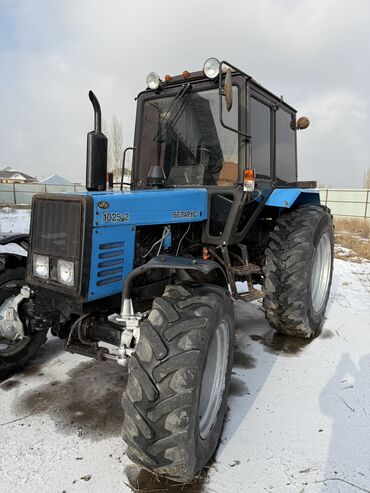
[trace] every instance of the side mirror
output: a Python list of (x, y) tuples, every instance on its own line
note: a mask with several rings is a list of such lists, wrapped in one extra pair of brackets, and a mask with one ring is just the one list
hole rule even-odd
[(307, 117), (303, 116), (304, 117), (300, 117), (297, 121), (294, 119), (291, 124), (292, 129), (301, 130), (308, 128), (310, 121)]
[(227, 72), (226, 73), (224, 87), (223, 92), (225, 97), (226, 107), (226, 108), (228, 112), (231, 110), (233, 102), (232, 81), (231, 73), (232, 74), (231, 68), (228, 68)]

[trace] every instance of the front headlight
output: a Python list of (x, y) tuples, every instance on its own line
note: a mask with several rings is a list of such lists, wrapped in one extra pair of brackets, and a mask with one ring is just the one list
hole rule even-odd
[(69, 261), (65, 260), (59, 259), (57, 265), (57, 271), (58, 281), (64, 284), (69, 285), (74, 285), (74, 262)]
[(49, 278), (49, 257), (47, 256), (34, 254), (33, 257), (33, 274), (36, 276), (43, 278)]

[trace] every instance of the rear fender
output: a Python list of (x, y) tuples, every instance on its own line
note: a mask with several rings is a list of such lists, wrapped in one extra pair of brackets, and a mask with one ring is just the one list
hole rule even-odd
[(314, 189), (285, 188), (277, 188), (272, 191), (265, 205), (274, 207), (283, 208), (289, 209), (296, 206), (304, 204), (320, 204), (320, 198), (319, 191)]

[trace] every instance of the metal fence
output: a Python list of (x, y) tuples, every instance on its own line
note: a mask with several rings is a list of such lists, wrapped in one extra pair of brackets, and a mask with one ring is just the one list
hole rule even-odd
[(334, 216), (352, 217), (370, 219), (370, 189), (320, 189), (320, 193), (321, 203), (328, 206)]
[[(320, 193), (321, 203), (330, 207), (333, 215), (363, 218), (370, 218), (370, 189), (320, 189)], [(0, 205), (16, 206), (21, 205), (29, 206), (32, 200), (32, 196), (36, 193), (46, 192), (53, 193), (84, 191), (86, 190), (84, 186), (75, 185), (67, 186), (58, 185), (28, 184), (6, 184), (0, 183)]]
[(66, 186), (62, 185), (49, 185), (33, 183), (29, 184), (22, 184), (18, 183), (10, 184), (0, 183), (0, 204), (12, 206), (17, 205), (30, 205), (32, 200), (32, 196), (37, 193), (49, 192), (50, 193), (74, 192), (79, 191), (86, 191), (85, 187), (77, 185), (70, 185)]

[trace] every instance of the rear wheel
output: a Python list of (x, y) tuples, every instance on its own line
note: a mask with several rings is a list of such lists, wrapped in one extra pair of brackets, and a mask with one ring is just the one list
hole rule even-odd
[[(11, 339), (0, 334), (0, 380), (8, 377), (13, 373), (22, 369), (32, 357), (34, 357), (40, 347), (46, 340), (47, 330), (38, 331), (33, 334), (28, 334), (28, 329), (24, 319), (22, 320), (26, 336), (22, 339)], [(0, 311), (2, 305), (11, 297), (17, 295), (24, 284), (25, 272), (25, 268), (20, 266), (8, 269), (0, 274)]]
[(162, 297), (155, 299), (149, 318), (142, 323), (136, 353), (130, 358), (128, 383), (123, 398), (124, 417), (123, 436), (128, 445), (128, 455), (133, 462), (176, 481), (189, 481), (200, 472), (210, 459), (218, 443), (226, 410), (226, 405), (232, 365), (234, 342), (234, 325), (233, 304), (229, 294), (225, 289), (214, 286), (188, 287), (178, 285), (168, 287)]
[(320, 330), (323, 323), (332, 279), (333, 263), (334, 235), (332, 217), (329, 209), (323, 206), (309, 204), (301, 206), (278, 219), (274, 230), (270, 235), (270, 242), (266, 252), (266, 261), (263, 271), (265, 278), (265, 290), (264, 305), (266, 317), (272, 327), (280, 332), (293, 336), (308, 338), (315, 336)]

